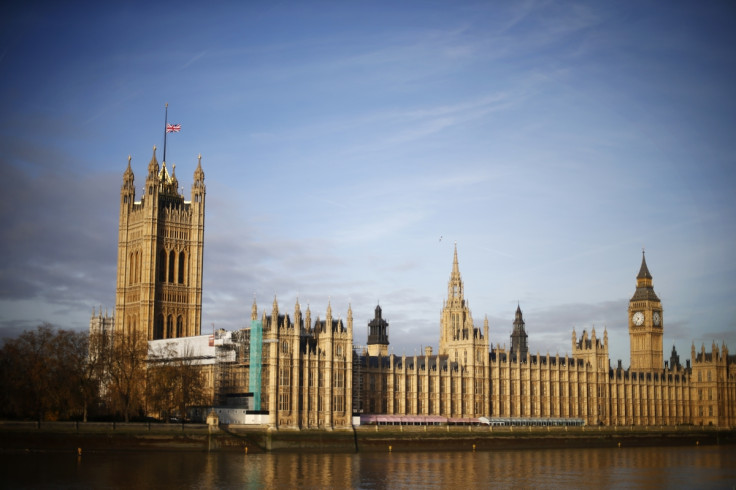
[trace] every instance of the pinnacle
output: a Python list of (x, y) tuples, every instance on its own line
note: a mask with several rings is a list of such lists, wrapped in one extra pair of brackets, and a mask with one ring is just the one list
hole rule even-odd
[(648, 269), (645, 258), (645, 253), (646, 252), (642, 251), (642, 262), (640, 270), (637, 276), (637, 279), (652, 279), (652, 277)]
[(156, 147), (154, 144), (152, 157), (151, 159), (148, 166), (149, 174), (158, 173), (158, 169), (159, 167), (158, 162), (156, 156)]

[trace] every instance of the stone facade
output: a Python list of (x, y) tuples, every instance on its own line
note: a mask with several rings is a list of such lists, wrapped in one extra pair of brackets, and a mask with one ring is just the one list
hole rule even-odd
[(135, 333), (149, 340), (183, 337), (199, 335), (201, 329), (202, 269), (204, 234), (205, 188), (200, 155), (191, 190), (191, 201), (186, 201), (180, 193), (174, 166), (170, 175), (165, 163), (159, 168), (155, 146), (145, 181), (144, 195), (136, 202), (136, 191), (129, 158), (121, 190), (120, 205), (115, 325), (116, 330), (128, 335)]
[[(241, 394), (258, 389), (261, 411), (268, 413), (268, 426), (287, 429), (314, 428), (350, 428), (355, 413), (439, 417), (463, 422), (481, 417), (531, 418), (575, 418), (591, 425), (666, 425), (689, 424), (734, 427), (736, 423), (736, 356), (729, 356), (726, 345), (696, 352), (694, 344), (688, 364), (683, 367), (674, 348), (668, 364), (663, 361), (663, 310), (644, 257), (636, 281), (636, 290), (629, 303), (630, 369), (610, 366), (607, 330), (600, 339), (594, 328), (579, 337), (573, 328), (570, 356), (529, 354), (522, 310), (517, 306), (509, 350), (489, 343), (489, 324), (486, 317), (481, 328), (476, 327), (465, 294), (455, 247), (451, 273), (439, 323), (439, 349), (435, 355), (429, 346), (421, 356), (388, 355), (388, 324), (379, 305), (368, 327), (368, 346), (359, 353), (354, 348), (352, 308), (348, 307), (346, 321), (334, 317), (329, 303), (324, 319), (312, 320), (309, 306), (303, 314), (297, 299), (292, 316), (281, 313), (275, 297), (270, 311), (259, 314), (254, 300), (250, 319), (259, 325), (259, 345), (254, 345), (249, 334), (247, 350), (259, 349), (260, 387), (252, 386), (251, 357), (231, 354), (221, 348), (225, 360), (214, 360), (207, 374), (213, 386), (213, 395)], [(141, 335), (150, 340), (181, 338), (200, 335), (201, 323), (205, 187), (200, 157), (194, 176), (190, 202), (179, 193), (175, 173), (169, 175), (165, 161), (160, 169), (154, 148), (141, 201), (135, 201), (134, 178), (129, 159), (121, 191), (116, 308), (115, 319), (93, 313), (89, 331), (108, 331), (112, 327), (126, 335)], [(242, 341), (230, 350), (246, 349)]]
[[(352, 416), (352, 371), (353, 319), (351, 307), (347, 312), (347, 322), (334, 317), (329, 302), (324, 320), (317, 319), (312, 323), (311, 312), (308, 306), (303, 318), (298, 300), (295, 305), (293, 319), (288, 315), (279, 314), (278, 305), (275, 298), (270, 315), (262, 314), (264, 347), (262, 375), (264, 392), (261, 405), (269, 410), (269, 426), (284, 428), (346, 428), (351, 426)], [(256, 317), (255, 310), (252, 319)]]
[(489, 348), (487, 319), (482, 333), (474, 327), (464, 292), (455, 249), (448, 290), (440, 322), (440, 353), (433, 356), (430, 349), (422, 356), (374, 356), (368, 351), (356, 361), (356, 372), (363, 378), (355, 384), (362, 387), (357, 410), (375, 414), (437, 416), (455, 419), (486, 417), (537, 418), (580, 418), (590, 425), (671, 425), (688, 424), (733, 427), (736, 423), (736, 356), (729, 357), (727, 347), (714, 345), (708, 354), (703, 347), (698, 354), (693, 347), (688, 367), (682, 367), (674, 347), (669, 365), (664, 363), (662, 352), (662, 306), (652, 287), (652, 277), (643, 258), (637, 281), (637, 288), (628, 308), (631, 345), (631, 367), (625, 371), (620, 365), (611, 369), (608, 347), (608, 334), (605, 329), (601, 340), (594, 328), (578, 337), (573, 328), (571, 356), (532, 355), (526, 352), (526, 336), (521, 309), (517, 308), (510, 352), (500, 347)]

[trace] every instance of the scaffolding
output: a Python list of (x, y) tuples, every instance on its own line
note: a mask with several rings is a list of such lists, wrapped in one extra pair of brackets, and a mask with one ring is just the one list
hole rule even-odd
[(253, 392), (255, 410), (261, 410), (261, 388), (262, 360), (263, 330), (262, 321), (258, 320), (252, 320), (251, 324), (249, 340), (249, 391)]
[(214, 404), (220, 406), (224, 404), (226, 395), (233, 390), (234, 378), (233, 368), (236, 363), (236, 352), (235, 345), (231, 343), (224, 343), (215, 346), (215, 396)]
[(219, 337), (215, 333), (213, 340), (215, 344), (214, 394), (214, 405), (219, 406), (228, 405), (228, 396), (244, 391), (243, 380), (239, 374), (243, 366), (249, 360), (250, 342), (250, 329), (246, 328), (230, 333), (228, 337)]
[(367, 362), (367, 350), (365, 346), (359, 345), (353, 345), (353, 361), (352, 406), (352, 410), (354, 414), (359, 414), (363, 412), (362, 402), (363, 384), (363, 376), (362, 367), (364, 362)]

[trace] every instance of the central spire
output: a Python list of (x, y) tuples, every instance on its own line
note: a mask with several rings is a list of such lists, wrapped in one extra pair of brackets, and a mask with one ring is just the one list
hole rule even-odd
[(458, 258), (457, 249), (457, 245), (455, 242), (454, 251), (453, 266), (452, 273), (453, 277), (456, 276), (460, 277), (458, 276), (460, 275), (459, 270)]
[(463, 297), (463, 285), (459, 269), (459, 266), (457, 250), (457, 244), (455, 244), (452, 270), (450, 279), (448, 283), (448, 302), (461, 301)]
[(652, 276), (649, 271), (646, 263), (644, 250), (642, 250), (642, 261), (641, 265), (640, 270), (637, 276), (637, 279), (652, 279)]

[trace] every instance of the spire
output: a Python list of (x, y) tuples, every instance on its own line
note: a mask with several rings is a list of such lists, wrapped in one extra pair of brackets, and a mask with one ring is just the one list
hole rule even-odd
[(303, 326), (302, 320), (301, 309), (299, 302), (298, 297), (297, 297), (294, 308), (294, 323), (296, 327), (294, 327), (298, 330), (301, 330)]
[(124, 183), (133, 182), (134, 178), (134, 176), (133, 172), (131, 168), (131, 157), (129, 154), (128, 159), (128, 164), (123, 176)]
[(528, 336), (524, 328), (525, 323), (523, 319), (522, 312), (517, 302), (517, 309), (515, 315), (515, 320), (513, 324), (514, 327), (511, 336), (511, 353), (517, 353), (522, 359), (526, 358), (528, 350), (528, 346), (527, 342)]
[(161, 169), (159, 175), (159, 180), (160, 180), (164, 183), (168, 184), (169, 183), (171, 179), (169, 175), (167, 170), (165, 161), (163, 161)]
[(257, 308), (256, 297), (254, 293), (253, 303), (252, 305), (251, 316), (251, 320), (257, 320)]
[(458, 257), (457, 250), (457, 245), (455, 242), (454, 250), (453, 267), (452, 272), (452, 276), (455, 277), (455, 276), (459, 277), (460, 274), (459, 271)]
[(276, 294), (274, 294), (274, 299), (272, 304), (271, 321), (270, 325), (275, 329), (278, 330), (279, 326), (279, 311), (277, 299)]
[(201, 152), (198, 156), (198, 164), (196, 170), (195, 168), (194, 177), (194, 181), (196, 182), (200, 182), (200, 183), (204, 181), (204, 173), (201, 166), (201, 157), (202, 159)]
[(154, 144), (153, 149), (153, 154), (148, 166), (148, 174), (149, 178), (155, 178), (159, 171), (159, 166), (158, 162), (156, 158), (156, 147)]
[(644, 251), (642, 251), (642, 261), (640, 269), (636, 279), (637, 287), (634, 296), (632, 297), (632, 301), (642, 301), (646, 300), (655, 301), (660, 301), (653, 289), (652, 282), (652, 276), (649, 271), (645, 258)]
[(645, 252), (646, 251), (642, 250), (642, 261), (640, 270), (637, 276), (637, 279), (652, 279), (652, 277), (648, 269), (645, 258)]
[(170, 181), (172, 186), (177, 193), (178, 193), (178, 180), (175, 173), (176, 165), (177, 164), (172, 164), (172, 172)]
[(448, 303), (455, 303), (457, 301), (462, 301), (463, 297), (463, 285), (459, 269), (457, 246), (455, 243), (452, 271), (450, 279), (448, 283)]

